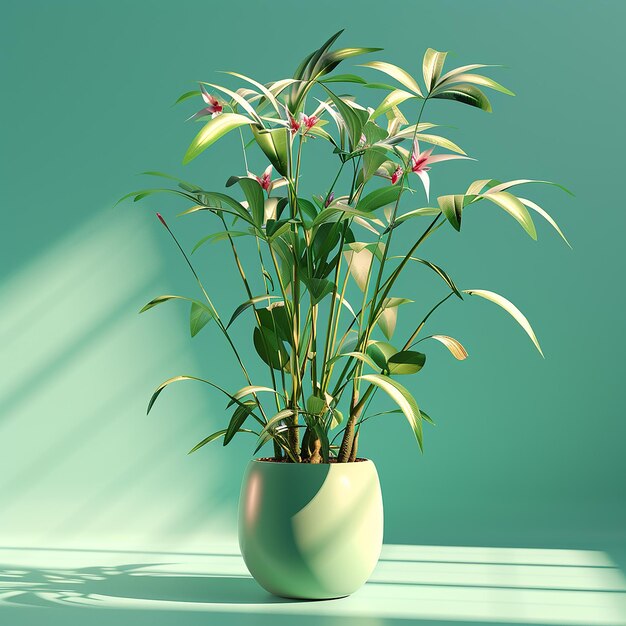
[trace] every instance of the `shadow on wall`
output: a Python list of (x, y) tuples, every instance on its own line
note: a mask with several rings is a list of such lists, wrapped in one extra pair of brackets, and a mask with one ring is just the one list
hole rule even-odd
[[(216, 427), (208, 401), (217, 399), (192, 386), (184, 388), (185, 411), (174, 410), (177, 391), (173, 390), (149, 419), (145, 415), (148, 396), (161, 380), (182, 372), (202, 372), (202, 365), (194, 361), (185, 308), (165, 306), (159, 316), (138, 316), (138, 309), (155, 295), (170, 292), (145, 216), (133, 211), (119, 211), (112, 220), (106, 211), (60, 240), (0, 286), (0, 298), (11, 305), (0, 309), (0, 343), (2, 351), (0, 398), (0, 500), (3, 504), (0, 533), (8, 543), (34, 542), (41, 545), (84, 545), (115, 540), (115, 544), (179, 548), (204, 544), (209, 532), (233, 533), (230, 523), (236, 504), (231, 493), (222, 487), (215, 454), (185, 456), (187, 451)], [(219, 458), (219, 467), (229, 475), (228, 459)]]
[(210, 612), (226, 616), (237, 614), (240, 623), (275, 624), (288, 617), (302, 624), (315, 616), (319, 624), (344, 623), (360, 619), (363, 624), (391, 624), (405, 621), (436, 620), (438, 624), (460, 622), (582, 625), (626, 625), (626, 579), (604, 553), (578, 550), (544, 550), (496, 548), (470, 548), (388, 545), (370, 582), (352, 597), (336, 600), (310, 602), (277, 598), (262, 590), (247, 574), (240, 556), (229, 550), (214, 554), (195, 554), (64, 551), (17, 549), (0, 549), (0, 617), (5, 609), (21, 607), (65, 607), (70, 612), (89, 608), (91, 616), (100, 608), (142, 611)]

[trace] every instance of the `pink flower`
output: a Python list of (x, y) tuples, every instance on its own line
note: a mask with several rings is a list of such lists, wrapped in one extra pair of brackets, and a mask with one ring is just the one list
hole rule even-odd
[(271, 188), (271, 176), (273, 167), (270, 164), (263, 173), (261, 177), (256, 176), (256, 179), (264, 190), (267, 191)]
[(307, 130), (308, 130), (314, 126), (318, 123), (319, 119), (318, 117), (314, 115), (310, 116), (310, 117), (304, 114), (302, 116), (302, 122), (305, 126)]
[(335, 195), (334, 197), (334, 192), (331, 191), (331, 192), (327, 197), (324, 203), (324, 207), (326, 208), (333, 202)]
[(391, 185), (395, 185), (401, 177), (403, 173), (403, 169), (399, 164), (398, 166), (391, 176)]
[(208, 106), (202, 109), (191, 117), (190, 119), (199, 119), (210, 115), (213, 118), (222, 113), (223, 107), (219, 100), (215, 97), (207, 92), (203, 85), (201, 85), (201, 94), (204, 101)]
[(157, 212), (156, 215), (157, 217), (163, 225), (167, 228), (167, 225), (164, 219), (161, 215), (161, 214)]
[[(432, 148), (420, 154), (419, 142), (416, 137), (414, 141), (413, 148), (411, 155), (411, 171), (415, 173), (420, 177), (428, 200), (430, 181), (428, 173), (430, 169), (429, 165), (438, 162), (456, 159), (469, 159), (466, 156), (450, 154), (432, 155)], [(393, 183), (393, 175), (392, 180)]]
[(293, 135), (297, 133), (300, 127), (300, 123), (296, 121), (296, 119), (289, 112), (289, 126), (291, 134)]

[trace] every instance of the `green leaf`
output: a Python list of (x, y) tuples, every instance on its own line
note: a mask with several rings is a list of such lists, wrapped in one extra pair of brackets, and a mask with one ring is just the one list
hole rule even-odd
[(371, 114), (369, 118), (374, 119), (409, 99), (418, 97), (416, 95), (400, 89), (396, 89), (385, 96), (383, 100)]
[(345, 124), (352, 148), (356, 147), (360, 140), (364, 124), (366, 120), (359, 116), (355, 109), (347, 104), (337, 95), (330, 90), (322, 83), (322, 86), (335, 106), (338, 112)]
[(255, 401), (249, 400), (238, 406), (235, 410), (227, 428), (224, 437), (223, 445), (225, 446), (230, 442), (249, 416), (254, 410), (257, 405)]
[(223, 136), (234, 129), (249, 124), (254, 124), (254, 121), (248, 117), (239, 114), (231, 113), (222, 113), (208, 122), (197, 135), (190, 145), (183, 159), (183, 163), (186, 164), (193, 160), (207, 148)]
[[(188, 454), (191, 454), (199, 449), (205, 445), (225, 435), (227, 431), (226, 429), (215, 432), (204, 439), (191, 449)], [(253, 434), (258, 435), (255, 431), (248, 429), (240, 429), (236, 432), (244, 432)]]
[(280, 296), (275, 296), (264, 294), (252, 298), (239, 305), (235, 310), (226, 326), (227, 330), (232, 324), (246, 309), (263, 300), (280, 299)]
[(252, 131), (255, 141), (267, 157), (278, 173), (283, 176), (287, 176), (288, 172), (288, 154), (289, 148), (288, 131), (286, 128), (262, 129), (255, 126), (251, 126)]
[(375, 385), (384, 391), (400, 408), (407, 419), (417, 440), (420, 450), (423, 450), (422, 416), (416, 401), (407, 389), (397, 382), (386, 376), (378, 374), (363, 375), (359, 378)]
[(425, 363), (426, 359), (426, 355), (417, 351), (400, 351), (389, 357), (387, 364), (388, 370), (390, 375), (406, 375), (413, 374), (421, 370)]
[(424, 81), (429, 92), (430, 92), (439, 79), (448, 52), (440, 52), (428, 47), (423, 59), (423, 75)]
[(142, 313), (158, 305), (173, 299), (177, 299), (194, 302), (189, 298), (181, 296), (173, 295), (163, 295), (155, 298), (145, 305), (138, 313)]
[[(438, 266), (426, 260), (416, 257), (409, 257), (409, 259), (413, 261), (418, 262), (426, 266), (432, 270), (444, 280), (444, 281), (457, 296), (462, 300), (462, 296), (456, 285), (447, 273), (447, 272)], [(394, 256), (389, 258), (395, 259), (404, 258), (403, 256)]]
[(438, 196), (438, 203), (441, 210), (446, 218), (458, 232), (461, 227), (462, 212), (464, 205), (465, 196), (462, 194), (458, 194), (454, 195)]
[(302, 280), (306, 286), (309, 292), (311, 300), (311, 304), (314, 305), (318, 304), (325, 296), (333, 292), (334, 287), (334, 283), (329, 280), (311, 277), (303, 277)]
[(241, 231), (220, 231), (215, 233), (210, 234), (204, 237), (198, 241), (192, 250), (192, 254), (199, 248), (206, 243), (216, 243), (220, 241), (225, 240), (229, 238), (234, 238), (249, 235), (251, 234), (249, 232)]
[(199, 302), (194, 301), (191, 305), (190, 314), (190, 331), (193, 338), (210, 320), (214, 318), (214, 315), (210, 308)]
[(263, 94), (268, 101), (270, 101), (276, 112), (280, 115), (280, 106), (273, 93), (266, 87), (262, 84), (257, 81), (242, 74), (228, 71), (224, 73), (234, 76), (251, 84), (258, 88)]
[(511, 315), (526, 332), (541, 355), (544, 356), (536, 336), (530, 324), (527, 319), (515, 305), (501, 295), (487, 290), (471, 289), (463, 291), (464, 293), (481, 297), (490, 301), (501, 307)]
[(278, 370), (282, 370), (286, 369), (289, 363), (289, 354), (286, 349), (283, 342), (273, 330), (264, 327), (261, 329), (255, 327), (253, 333), (253, 342), (258, 355), (265, 363), (274, 369)]
[(487, 181), (481, 181), (490, 186), (488, 193), (504, 191), (514, 186), (533, 183), (538, 184), (544, 184), (557, 187), (558, 188), (572, 196), (575, 196), (570, 190), (560, 184), (549, 181), (529, 179), (519, 179), (505, 182), (501, 182), (493, 180)]
[(469, 84), (460, 84), (448, 88), (432, 96), (433, 98), (454, 100), (478, 108), (487, 112), (493, 111), (491, 105), (485, 94), (478, 88)]
[(279, 426), (282, 421), (293, 415), (293, 409), (288, 408), (280, 411), (270, 418), (267, 423), (259, 434), (259, 438), (257, 442), (257, 446), (253, 454), (256, 454), (262, 446), (276, 436), (276, 427)]
[(461, 73), (455, 75), (448, 79), (439, 83), (431, 96), (455, 83), (468, 83), (490, 88), (494, 90), (511, 96), (515, 95), (513, 92), (491, 79), (481, 75), (465, 73)]
[(450, 140), (444, 137), (438, 135), (419, 133), (415, 137), (420, 141), (434, 145), (438, 146), (451, 151), (465, 156), (467, 154), (459, 146)]
[(187, 380), (192, 380), (205, 383), (219, 390), (226, 395), (232, 398), (230, 394), (220, 387), (214, 384), (209, 381), (192, 376), (184, 375), (179, 375), (166, 380), (157, 387), (150, 399), (147, 410), (147, 414), (149, 414), (155, 402), (163, 390), (172, 383)]
[(339, 354), (326, 362), (325, 369), (329, 369), (332, 365), (340, 359), (345, 357), (348, 358), (354, 358), (365, 363), (371, 367), (375, 370), (378, 371), (385, 368), (379, 366), (370, 356), (364, 353), (357, 351), (353, 351)]
[(516, 196), (504, 191), (497, 192), (488, 192), (479, 196), (492, 202), (510, 214), (524, 229), (532, 239), (537, 240), (537, 235), (535, 225), (528, 211), (522, 202)]
[(401, 68), (392, 64), (385, 62), (375, 61), (362, 64), (361, 67), (368, 67), (382, 72), (393, 78), (399, 82), (404, 86), (419, 96), (424, 97), (417, 82), (410, 74)]
[(387, 363), (389, 358), (398, 352), (396, 348), (387, 342), (379, 341), (370, 341), (366, 350), (367, 354), (375, 363), (379, 369), (388, 374), (388, 367)]
[(231, 396), (231, 401), (228, 403), (227, 408), (231, 406), (236, 403), (243, 404), (242, 402), (239, 402), (242, 398), (248, 395), (252, 394), (256, 395), (260, 392), (269, 392), (282, 397), (282, 394), (281, 394), (275, 390), (268, 387), (256, 385), (247, 385), (242, 388), (235, 393)]
[(518, 196), (518, 200), (527, 207), (533, 210), (542, 216), (556, 231), (570, 248), (571, 249), (572, 247), (567, 239), (554, 219), (543, 209), (538, 205), (530, 200), (519, 197)]
[(324, 413), (327, 408), (326, 401), (322, 398), (315, 395), (310, 395), (306, 402), (306, 411), (312, 415), (318, 416)]
[(226, 188), (238, 183), (242, 189), (245, 195), (254, 223), (259, 227), (263, 226), (264, 218), (264, 214), (265, 200), (262, 187), (257, 180), (247, 176), (231, 176), (226, 183)]
[(200, 94), (202, 93), (198, 90), (194, 90), (183, 93), (174, 103), (174, 105), (178, 104), (188, 99), (194, 97), (202, 95)]
[(388, 205), (397, 201), (402, 189), (399, 185), (390, 185), (376, 189), (365, 196), (356, 204), (356, 209), (364, 213), (371, 213), (381, 207)]
[(364, 151), (363, 158), (362, 181), (359, 182), (367, 183), (375, 174), (377, 171), (387, 159), (386, 150), (378, 147), (373, 147)]
[(340, 74), (320, 79), (320, 82), (325, 83), (333, 83), (338, 82), (342, 83), (346, 82), (348, 83), (367, 84), (367, 81), (361, 77), (353, 74)]

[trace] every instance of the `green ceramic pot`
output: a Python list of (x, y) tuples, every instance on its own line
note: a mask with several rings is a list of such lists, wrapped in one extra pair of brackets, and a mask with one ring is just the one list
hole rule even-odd
[(242, 554), (249, 571), (259, 584), (276, 596), (305, 599), (329, 599), (349, 595), (362, 586), (371, 574), (379, 558), (383, 535), (383, 507), (379, 480), (374, 463), (368, 460), (351, 463), (315, 464), (297, 464), (254, 460), (249, 463), (243, 481), (239, 505), (239, 541)]

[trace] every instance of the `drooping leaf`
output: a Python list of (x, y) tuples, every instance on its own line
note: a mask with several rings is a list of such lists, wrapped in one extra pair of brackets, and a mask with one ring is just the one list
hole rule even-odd
[(281, 394), (275, 390), (268, 387), (256, 385), (247, 385), (240, 389), (234, 394), (231, 397), (231, 401), (228, 403), (227, 408), (231, 406), (236, 403), (243, 404), (240, 400), (248, 395), (255, 394), (255, 395), (261, 392), (269, 392), (282, 397), (282, 394)]
[(457, 340), (449, 336), (443, 335), (432, 335), (428, 338), (434, 339), (438, 341), (444, 345), (457, 360), (463, 360), (467, 358), (468, 354), (466, 350), (461, 343)]
[(147, 412), (149, 414), (155, 402), (163, 390), (168, 386), (173, 383), (186, 380), (191, 380), (204, 383), (218, 390), (231, 399), (231, 403), (237, 403), (241, 404), (238, 399), (234, 398), (231, 394), (218, 385), (207, 380), (192, 376), (184, 375), (180, 375), (171, 378), (165, 381), (158, 386), (151, 397), (148, 405)]
[(199, 302), (194, 301), (191, 305), (190, 314), (190, 331), (193, 338), (210, 320), (214, 318), (214, 313), (209, 307)]
[(416, 373), (422, 369), (426, 360), (426, 355), (417, 351), (408, 350), (398, 352), (390, 356), (387, 362), (387, 367), (389, 375), (407, 375)]
[(518, 200), (527, 207), (533, 210), (543, 217), (556, 231), (570, 248), (571, 249), (572, 247), (567, 239), (554, 219), (543, 209), (538, 205), (530, 200), (518, 197)]
[(171, 300), (176, 299), (178, 300), (193, 301), (193, 299), (181, 296), (173, 295), (163, 295), (155, 298), (146, 304), (138, 313), (142, 313), (158, 305)]
[[(227, 433), (227, 429), (223, 429), (212, 434), (207, 437), (200, 442), (189, 451), (188, 454), (191, 454), (199, 449), (205, 445), (223, 436)], [(242, 432), (254, 434), (258, 436), (258, 433), (254, 431), (249, 429), (245, 429), (241, 428), (236, 432)]]
[(229, 238), (235, 238), (243, 236), (250, 235), (250, 232), (240, 231), (218, 231), (220, 232), (212, 233), (204, 237), (196, 243), (192, 250), (192, 254), (200, 248), (200, 247), (206, 243), (216, 243), (225, 240)]
[(526, 332), (541, 355), (544, 356), (536, 336), (530, 324), (527, 319), (516, 306), (507, 299), (500, 295), (491, 291), (476, 289), (463, 290), (464, 293), (478, 296), (488, 300), (498, 305), (510, 314)]
[(223, 136), (234, 129), (245, 125), (254, 124), (254, 121), (248, 117), (239, 114), (231, 113), (223, 113), (208, 122), (196, 136), (190, 145), (183, 159), (183, 163), (186, 164), (193, 160), (207, 148)]
[(400, 408), (407, 419), (417, 440), (420, 450), (423, 450), (423, 442), (422, 417), (416, 401), (409, 391), (399, 383), (384, 375), (376, 374), (367, 374), (360, 377), (362, 379), (375, 385), (384, 391)]
[(279, 299), (279, 296), (275, 296), (265, 294), (256, 296), (246, 301), (238, 306), (233, 313), (226, 327), (228, 329), (232, 324), (245, 310), (259, 302), (266, 300)]
[(528, 211), (522, 202), (516, 196), (504, 191), (481, 194), (479, 197), (489, 200), (510, 214), (524, 229), (532, 239), (537, 240), (537, 235), (535, 225)]
[[(426, 260), (416, 257), (408, 257), (413, 261), (419, 262), (432, 270), (444, 280), (444, 281), (457, 296), (462, 300), (462, 296), (456, 285), (447, 273), (447, 272), (438, 266)], [(404, 258), (403, 256), (393, 256), (389, 259), (395, 259)]]
[(401, 68), (390, 63), (377, 61), (361, 64), (361, 67), (368, 67), (382, 72), (395, 79), (408, 89), (412, 91), (419, 96), (424, 97), (417, 82), (410, 74)]
[(438, 203), (441, 210), (446, 218), (457, 231), (460, 231), (461, 226), (462, 214), (464, 204), (465, 196), (461, 194), (457, 194), (438, 197)]

